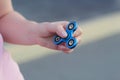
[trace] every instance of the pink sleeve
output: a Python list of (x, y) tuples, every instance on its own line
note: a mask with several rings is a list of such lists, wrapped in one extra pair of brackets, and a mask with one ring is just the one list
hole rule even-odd
[(0, 80), (24, 80), (23, 76), (22, 75), (16, 62), (12, 59), (10, 54), (9, 53), (4, 51), (3, 48), (3, 42), (1, 34), (0, 37)]

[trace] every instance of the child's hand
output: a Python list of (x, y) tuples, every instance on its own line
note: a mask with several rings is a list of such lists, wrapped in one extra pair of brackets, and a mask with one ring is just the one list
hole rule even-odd
[[(58, 35), (63, 38), (67, 37), (67, 34), (65, 29), (69, 22), (65, 21), (56, 22), (52, 22), (38, 23), (30, 21), (26, 19), (20, 14), (14, 11), (11, 12), (5, 16), (0, 19), (0, 32), (1, 32), (3, 37), (6, 42), (17, 44), (28, 45), (32, 45), (37, 44), (41, 46), (56, 50), (60, 50), (64, 52), (68, 53), (74, 50), (73, 49), (69, 49), (64, 45), (66, 44), (55, 45), (53, 42), (53, 36), (57, 34)], [(78, 43), (80, 43), (81, 37), (82, 32), (80, 27), (78, 27), (76, 31), (75, 31), (73, 35), (78, 41)]]
[[(39, 34), (39, 35), (37, 39), (37, 44), (42, 45), (40, 46), (46, 47), (51, 49), (60, 50), (66, 53), (68, 53), (72, 51), (73, 51), (73, 49), (69, 49), (64, 45), (66, 44), (55, 45), (53, 42), (53, 36), (56, 34), (64, 38), (67, 37), (67, 34), (65, 30), (66, 28), (66, 24), (67, 26), (69, 22), (65, 21), (62, 21), (58, 22), (54, 22), (48, 23), (50, 22), (45, 23), (41, 23), (38, 25), (39, 29), (38, 27), (37, 31)], [(81, 39), (81, 36), (82, 32), (80, 27), (77, 27), (79, 28), (75, 31), (73, 36), (77, 39), (80, 44)]]

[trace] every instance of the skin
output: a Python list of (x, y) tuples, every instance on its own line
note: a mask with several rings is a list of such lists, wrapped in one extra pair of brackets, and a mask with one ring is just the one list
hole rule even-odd
[[(28, 45), (38, 45), (48, 48), (56, 50), (66, 52), (64, 53), (69, 53), (73, 51), (73, 49), (69, 49), (64, 45), (66, 44), (57, 45), (53, 44), (53, 43), (52, 39), (55, 34), (56, 34), (64, 38), (68, 35), (67, 34), (65, 30), (66, 25), (70, 22), (66, 21), (51, 22), (47, 22), (39, 23), (32, 21), (28, 20), (25, 18), (19, 13), (14, 10), (11, 3), (11, 0), (0, 0), (0, 33), (2, 34), (4, 41), (15, 44)], [(81, 38), (82, 31), (80, 27), (77, 27), (79, 28), (75, 31), (74, 35), (80, 44)]]

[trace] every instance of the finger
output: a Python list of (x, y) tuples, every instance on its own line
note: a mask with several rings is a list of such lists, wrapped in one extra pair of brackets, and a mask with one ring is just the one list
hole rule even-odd
[(75, 31), (73, 35), (74, 37), (78, 37), (78, 36), (82, 35), (83, 31), (82, 30), (79, 26), (76, 31)]
[(63, 38), (67, 37), (68, 34), (67, 33), (63, 26), (58, 26), (57, 30), (56, 28), (56, 33)]
[(40, 38), (37, 40), (37, 44), (39, 44), (41, 46), (52, 49), (57, 50), (58, 50), (57, 46), (58, 48), (58, 45), (56, 45), (53, 43), (51, 38)]
[(59, 21), (55, 22), (52, 22), (52, 24), (62, 25), (64, 28), (65, 30), (66, 28), (66, 26), (70, 23), (67, 21)]
[(59, 45), (58, 48), (58, 50), (60, 50), (66, 53), (69, 53), (73, 51), (73, 49), (70, 49), (65, 46), (65, 45)]
[(68, 54), (74, 51), (73, 50), (72, 48), (71, 50), (65, 51), (63, 51), (63, 52)]
[(76, 37), (76, 38), (78, 42), (78, 46), (81, 42), (81, 36), (77, 36), (79, 37)]
[(63, 38), (67, 37), (67, 33), (63, 26), (64, 25), (56, 24), (51, 24), (48, 28), (47, 26), (48, 32), (55, 33), (61, 37)]

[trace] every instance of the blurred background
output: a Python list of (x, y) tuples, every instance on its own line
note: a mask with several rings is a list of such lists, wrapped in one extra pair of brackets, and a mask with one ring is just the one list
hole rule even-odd
[(120, 80), (120, 0), (12, 0), (13, 2), (14, 9), (19, 12), (28, 19), (31, 20), (38, 21), (36, 22), (57, 21), (66, 20), (70, 21), (74, 20), (78, 22), (83, 30), (83, 33), (81, 45), (76, 48), (75, 49), (71, 54), (64, 54), (64, 53), (51, 50), (36, 45), (34, 46), (27, 46), (15, 45), (11, 44), (5, 45), (5, 47), (8, 51), (12, 53), (13, 58), (18, 62), (21, 70), (25, 78), (25, 80)]

